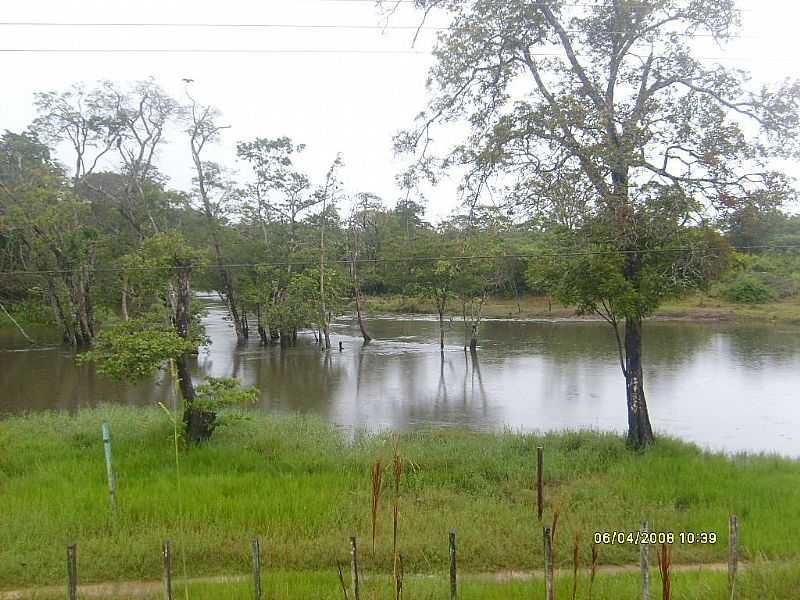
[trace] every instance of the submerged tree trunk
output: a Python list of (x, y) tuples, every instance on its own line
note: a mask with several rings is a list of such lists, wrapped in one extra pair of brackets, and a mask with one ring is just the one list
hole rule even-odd
[(625, 371), (628, 418), (628, 432), (627, 441), (630, 446), (639, 449), (643, 448), (653, 442), (654, 438), (651, 426), (645, 397), (642, 364), (642, 318), (626, 318), (625, 325), (624, 343), (625, 353)]
[(468, 341), (467, 316), (466, 301), (462, 301), (462, 315), (464, 331), (464, 341), (463, 348), (466, 352)]
[(261, 306), (260, 302), (257, 306), (257, 329), (260, 339), (260, 341), (263, 346), (267, 346), (269, 342), (267, 332), (263, 324)]
[(246, 337), (242, 328), (242, 323), (237, 305), (236, 291), (231, 273), (224, 263), (218, 231), (218, 222), (207, 187), (208, 182), (206, 177), (205, 164), (201, 159), (200, 153), (206, 142), (210, 140), (219, 129), (209, 119), (208, 110), (199, 120), (194, 111), (195, 106), (193, 102), (192, 114), (193, 120), (193, 128), (189, 131), (191, 144), (191, 152), (197, 175), (197, 184), (205, 218), (209, 229), (215, 261), (222, 281), (221, 292), (227, 306), (229, 314), (233, 323), (238, 344), (245, 343)]
[(372, 339), (368, 332), (362, 315), (363, 309), (363, 301), (358, 274), (359, 248), (359, 237), (356, 227), (352, 225), (351, 229), (353, 242), (351, 256), (351, 274), (354, 291), (357, 319), (364, 343), (369, 343)]
[(52, 313), (56, 322), (61, 329), (64, 343), (73, 346), (78, 344), (71, 326), (71, 321), (65, 312), (58, 295), (53, 278), (48, 276), (47, 281), (47, 294)]
[(357, 319), (362, 336), (365, 343), (369, 343), (372, 339), (368, 332), (366, 328), (366, 324), (363, 318), (362, 313), (363, 310), (362, 305), (362, 301), (360, 289), (356, 289), (356, 299)]
[(330, 351), (331, 345), (329, 325), (326, 320), (323, 330), (325, 345), (325, 349)]
[(241, 328), (243, 336), (245, 340), (249, 339), (249, 322), (247, 316), (246, 308), (243, 305), (241, 312)]
[(440, 350), (444, 352), (444, 329), (443, 308), (441, 305), (438, 308), (439, 325), (440, 343)]
[[(187, 354), (183, 354), (176, 361), (180, 389), (185, 404), (183, 416), (187, 440), (191, 443), (198, 443), (209, 439), (215, 426), (216, 413), (196, 406), (195, 401), (195, 392), (188, 366), (188, 359)], [(189, 329), (190, 319), (189, 308), (191, 296), (189, 280), (190, 266), (184, 265), (178, 269), (178, 285), (176, 299), (175, 325), (177, 334), (186, 340), (189, 336)]]

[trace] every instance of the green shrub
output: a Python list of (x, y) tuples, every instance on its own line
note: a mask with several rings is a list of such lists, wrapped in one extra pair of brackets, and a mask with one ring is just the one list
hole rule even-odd
[(753, 304), (768, 302), (772, 296), (771, 290), (758, 278), (749, 274), (740, 274), (730, 283), (722, 288), (722, 292), (725, 298), (733, 302)]

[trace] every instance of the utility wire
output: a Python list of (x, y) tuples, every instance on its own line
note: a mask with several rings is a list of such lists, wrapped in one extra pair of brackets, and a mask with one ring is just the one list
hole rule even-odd
[[(570, 258), (584, 256), (599, 256), (621, 254), (648, 254), (695, 253), (699, 249), (695, 247), (678, 247), (672, 248), (595, 250), (549, 253), (486, 255), (431, 256), (391, 258), (360, 259), (354, 262), (358, 264), (402, 263), (448, 261), (495, 260), (506, 259), (539, 259)], [(279, 261), (248, 263), (206, 264), (194, 264), (181, 266), (145, 267), (110, 267), (90, 268), (89, 271), (96, 273), (170, 271), (191, 268), (199, 268), (212, 270), (241, 268), (306, 266), (318, 264), (318, 258), (298, 261)], [(789, 244), (787, 245), (759, 245), (729, 246), (731, 250), (741, 251), (754, 250), (769, 250), (800, 249), (800, 244)], [(0, 271), (0, 276), (25, 275), (65, 274), (74, 273), (74, 270), (11, 270), (9, 271)], [(351, 259), (328, 260), (327, 264), (352, 264)], [(702, 256), (718, 256), (719, 252), (705, 251), (698, 253)]]
[[(286, 55), (323, 55), (327, 54), (356, 55), (403, 55), (432, 56), (431, 52), (410, 50), (326, 49), (240, 49), (224, 48), (218, 49), (182, 48), (43, 48), (0, 48), (0, 53), (13, 54), (44, 54), (48, 53), (63, 54), (99, 53), (118, 54), (253, 54)], [(761, 57), (747, 56), (695, 56), (694, 60), (721, 61), (787, 62), (796, 62), (796, 60), (786, 56), (782, 57), (765, 56)], [(532, 53), (531, 56), (552, 57), (566, 58), (566, 54), (551, 52)]]
[(0, 48), (0, 53), (13, 53), (20, 54), (27, 53), (38, 54), (49, 53), (68, 54), (91, 53), (128, 54), (150, 54), (154, 53), (165, 54), (250, 54), (301, 55), (334, 54), (416, 55), (430, 55), (429, 52), (409, 50), (391, 50), (341, 49), (250, 49), (242, 49), (222, 48), (218, 49), (198, 48), (94, 48)]
[[(301, 0), (308, 2), (316, 1), (322, 3), (367, 3), (375, 5), (377, 0)], [(586, 2), (561, 2), (559, 6), (600, 8), (601, 6), (596, 3)], [(384, 0), (383, 4), (389, 7), (396, 5), (412, 5), (416, 4), (417, 0)], [(640, 1), (628, 0), (627, 4), (631, 5), (648, 6), (652, 6), (651, 2), (644, 0)], [(553, 6), (553, 2), (530, 2), (527, 6), (545, 6), (543, 5)], [(754, 9), (744, 8), (734, 8), (739, 12), (751, 11)], [(503, 5), (504, 0), (498, 0), (498, 4)]]
[[(217, 22), (67, 22), (45, 21), (6, 21), (0, 23), (0, 27), (53, 27), (106, 28), (178, 28), (247, 29), (315, 29), (338, 30), (370, 30), (435, 31), (448, 31), (448, 27), (443, 26), (340, 24), (267, 23)], [(712, 33), (673, 32), (663, 31), (664, 35), (695, 38), (700, 37), (716, 37)], [(767, 37), (766, 35), (731, 35), (726, 37), (732, 39), (748, 38), (753, 39)], [(625, 31), (606, 31), (607, 34), (626, 34), (631, 32)], [(567, 33), (582, 33), (582, 30), (566, 29)]]

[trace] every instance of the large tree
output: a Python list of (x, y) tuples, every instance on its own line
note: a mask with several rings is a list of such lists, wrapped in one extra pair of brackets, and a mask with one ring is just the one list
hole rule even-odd
[[(771, 168), (776, 158), (795, 156), (800, 84), (787, 81), (774, 89), (749, 90), (747, 74), (697, 57), (695, 40), (707, 37), (722, 45), (736, 30), (738, 13), (732, 0), (596, 0), (579, 4), (558, 0), (414, 0), (426, 14), (439, 8), (452, 16), (450, 27), (438, 38), (430, 79), (431, 101), (413, 129), (398, 136), (398, 149), (415, 152), (424, 173), (459, 165), (465, 174), (463, 188), (472, 198), (492, 187), (501, 187), (510, 201), (539, 213), (559, 210), (558, 221), (573, 224), (572, 251), (598, 252), (595, 256), (614, 256), (613, 260), (578, 261), (561, 284), (573, 283), (570, 294), (582, 309), (598, 312), (612, 324), (619, 340), (620, 358), (626, 382), (629, 444), (645, 447), (653, 438), (645, 397), (642, 364), (642, 322), (666, 295), (702, 272), (703, 237), (689, 227), (703, 222), (712, 211), (738, 205), (765, 194), (778, 201), (791, 192), (785, 177)], [(433, 156), (432, 132), (435, 125), (464, 119), (471, 129), (463, 143), (447, 150), (441, 161)], [(563, 197), (579, 212), (565, 219)], [(663, 252), (688, 244), (700, 249), (693, 252)], [(590, 280), (603, 284), (601, 290), (583, 285)]]
[(87, 224), (88, 205), (73, 194), (60, 167), (50, 156), (50, 151), (34, 137), (6, 132), (0, 139), (0, 244), (3, 248), (6, 261), (24, 271), (35, 271), (22, 281), (3, 281), (3, 288), (22, 290), (38, 289), (51, 310), (53, 321), (60, 329), (65, 342), (73, 346), (89, 346), (94, 342), (95, 320), (93, 315), (92, 272), (97, 251), (99, 232)]
[(239, 305), (239, 292), (232, 272), (224, 263), (220, 226), (228, 209), (232, 186), (225, 183), (222, 169), (217, 163), (203, 160), (203, 153), (209, 144), (218, 140), (223, 129), (228, 127), (218, 124), (220, 112), (210, 105), (201, 105), (187, 92), (189, 100), (187, 133), (189, 137), (191, 154), (196, 174), (194, 180), (200, 203), (200, 210), (206, 221), (211, 248), (219, 277), (218, 290), (225, 302), (233, 325), (238, 344), (244, 344), (248, 336), (246, 324), (245, 309)]

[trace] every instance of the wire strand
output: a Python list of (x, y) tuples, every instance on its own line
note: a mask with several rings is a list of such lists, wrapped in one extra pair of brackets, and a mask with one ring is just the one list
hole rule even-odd
[[(376, 30), (383, 31), (390, 30), (413, 31), (447, 31), (448, 27), (444, 26), (339, 24), (270, 23), (214, 22), (67, 22), (45, 21), (6, 21), (0, 23), (0, 27), (54, 27), (58, 28), (67, 27), (92, 28), (184, 28), (243, 29), (316, 29), (339, 30)], [(664, 32), (666, 35), (692, 38), (703, 37), (716, 37), (712, 33)], [(744, 38), (753, 39), (768, 37), (764, 35), (739, 35), (726, 36), (731, 39), (740, 39)], [(608, 34), (625, 34), (630, 32), (622, 31), (607, 31)], [(581, 33), (581, 30), (565, 29), (569, 33)]]

